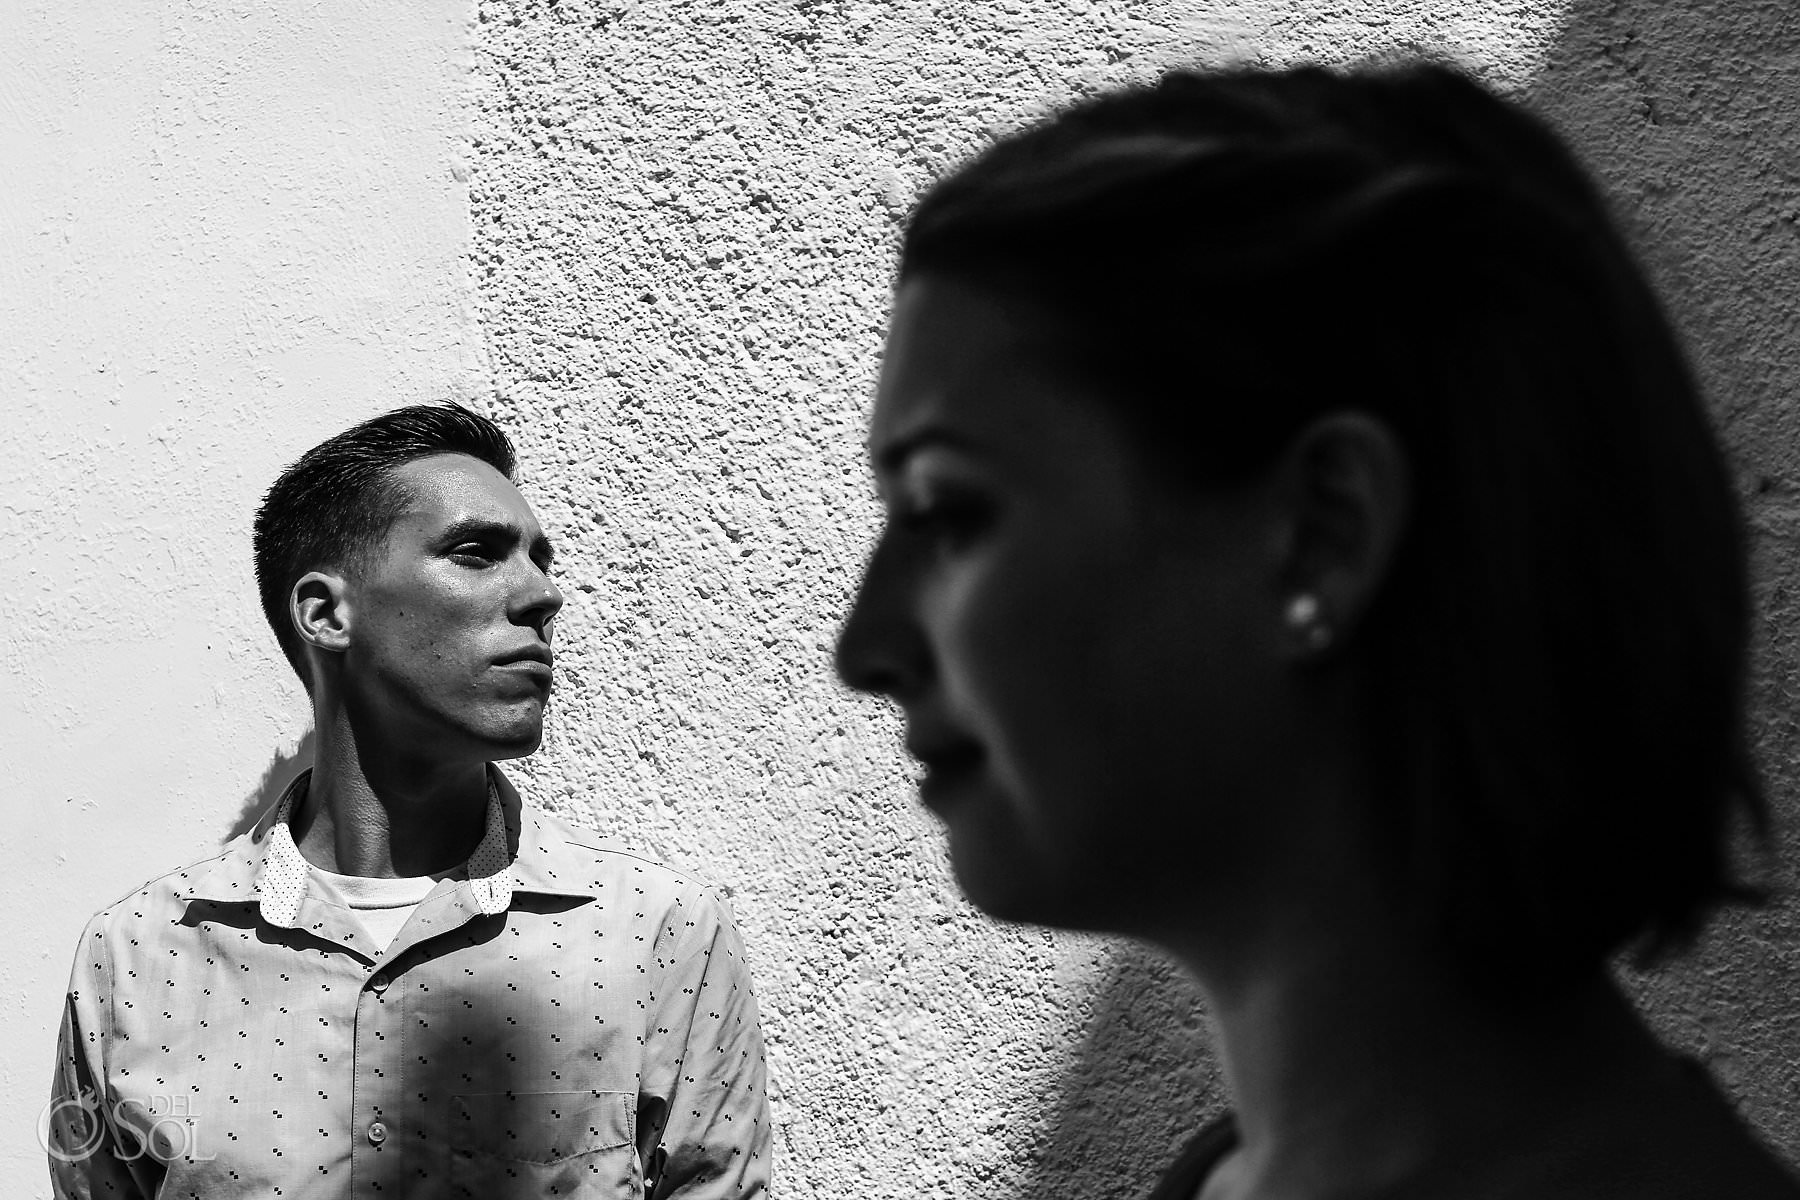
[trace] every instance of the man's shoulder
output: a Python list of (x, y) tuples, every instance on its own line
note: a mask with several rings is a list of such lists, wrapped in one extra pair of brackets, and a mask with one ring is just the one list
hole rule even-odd
[[(150, 878), (94, 914), (94, 921), (133, 921), (147, 918), (143, 907), (171, 901), (185, 901), (206, 883), (218, 882), (220, 877), (239, 873), (235, 867), (251, 867), (250, 878), (254, 878), (254, 867), (248, 863), (243, 844), (247, 839), (238, 836), (213, 853)], [(247, 879), (243, 887), (251, 887)], [(244, 900), (251, 900), (248, 891)]]
[(253, 866), (246, 861), (245, 838), (239, 837), (211, 855), (169, 870), (136, 886), (91, 916), (83, 933), (84, 941), (98, 936), (141, 931), (166, 932), (186, 910), (187, 902), (201, 890), (234, 889), (232, 885), (238, 883), (246, 901), (253, 899)]
[(730, 893), (668, 863), (653, 850), (623, 842), (539, 808), (531, 808), (543, 858), (559, 875), (574, 872), (568, 882), (596, 888), (623, 888), (636, 895), (663, 900), (721, 905), (720, 893)]

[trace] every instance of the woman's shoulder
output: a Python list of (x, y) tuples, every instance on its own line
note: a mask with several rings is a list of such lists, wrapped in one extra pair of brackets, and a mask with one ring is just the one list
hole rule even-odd
[[(1703, 1068), (1696, 1063), (1683, 1062), (1679, 1090), (1659, 1098), (1652, 1110), (1618, 1114), (1534, 1147), (1518, 1146), (1516, 1156), (1501, 1155), (1508, 1167), (1484, 1179), (1464, 1178), (1444, 1190), (1443, 1181), (1407, 1192), (1408, 1200), (1589, 1200), (1800, 1200), (1800, 1175), (1759, 1140)], [(1191, 1200), (1239, 1141), (1234, 1117), (1228, 1113), (1210, 1122), (1190, 1141), (1145, 1200)]]
[(1532, 1141), (1480, 1186), (1467, 1189), (1466, 1200), (1724, 1200), (1800, 1200), (1800, 1178), (1774, 1152), (1764, 1146), (1701, 1065), (1690, 1060), (1678, 1060), (1663, 1087), (1649, 1088), (1633, 1102), (1589, 1111), (1584, 1118), (1563, 1126), (1559, 1135)]
[(1685, 1094), (1665, 1107), (1641, 1137), (1644, 1170), (1639, 1195), (1680, 1200), (1800, 1200), (1800, 1175), (1759, 1140), (1739, 1112), (1699, 1063), (1685, 1059), (1680, 1062)]

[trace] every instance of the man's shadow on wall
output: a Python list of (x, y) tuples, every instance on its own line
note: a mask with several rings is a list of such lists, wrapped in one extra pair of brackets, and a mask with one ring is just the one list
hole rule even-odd
[(245, 798), (240, 812), (221, 840), (227, 842), (250, 830), (264, 811), (277, 800), (286, 788), (300, 772), (311, 766), (315, 747), (315, 731), (310, 728), (291, 750), (274, 752), (259, 782)]

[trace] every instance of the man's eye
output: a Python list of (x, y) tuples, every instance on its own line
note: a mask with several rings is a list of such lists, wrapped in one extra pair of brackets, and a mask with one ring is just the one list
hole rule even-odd
[(485, 547), (478, 544), (464, 544), (456, 547), (449, 553), (453, 559), (473, 564), (491, 564), (494, 560), (494, 555)]

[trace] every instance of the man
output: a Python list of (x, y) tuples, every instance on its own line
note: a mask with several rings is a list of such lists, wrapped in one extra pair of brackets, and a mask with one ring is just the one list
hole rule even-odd
[(536, 750), (551, 689), (550, 628), (563, 600), (549, 573), (552, 547), (513, 482), (514, 450), (493, 423), (457, 406), (405, 408), (365, 422), (306, 453), (273, 485), (255, 520), (255, 555), (264, 610), (314, 704), (316, 761), (246, 833), (214, 857), (153, 881), (93, 919), (81, 939), (68, 996), (47, 1138), (57, 1196), (182, 1197), (754, 1197), (764, 1192), (770, 1160), (761, 1035), (741, 944), (722, 905), (696, 882), (522, 805), (494, 763)]

